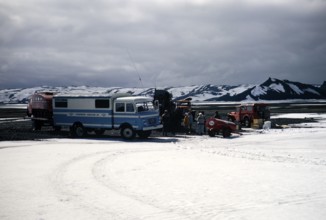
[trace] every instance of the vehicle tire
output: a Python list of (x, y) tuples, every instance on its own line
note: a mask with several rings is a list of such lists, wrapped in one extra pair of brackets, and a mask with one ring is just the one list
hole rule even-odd
[(222, 134), (224, 138), (230, 137), (231, 135), (231, 130), (228, 128), (223, 128)]
[(208, 135), (211, 137), (215, 137), (216, 132), (213, 130), (208, 130)]
[(130, 140), (134, 138), (136, 134), (135, 133), (135, 132), (132, 127), (128, 126), (124, 126), (126, 127), (122, 127), (120, 131), (120, 135), (125, 139)]
[(86, 133), (86, 131), (84, 127), (81, 123), (77, 123), (73, 125), (72, 130), (72, 136), (75, 137), (79, 137), (77, 138), (83, 137)]
[(248, 117), (245, 117), (244, 120), (244, 126), (248, 128), (251, 126), (251, 123)]
[(139, 131), (137, 132), (138, 136), (142, 139), (145, 139), (149, 137), (151, 135), (151, 131)]

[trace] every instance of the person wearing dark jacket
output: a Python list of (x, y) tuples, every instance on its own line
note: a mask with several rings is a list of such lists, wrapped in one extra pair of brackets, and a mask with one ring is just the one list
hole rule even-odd
[(221, 118), (218, 111), (216, 111), (214, 117), (214, 118), (218, 119), (222, 119)]
[(170, 115), (168, 111), (166, 110), (165, 110), (162, 116), (162, 121), (163, 127), (162, 132), (163, 130), (163, 136), (167, 136), (167, 133), (169, 129), (170, 119)]

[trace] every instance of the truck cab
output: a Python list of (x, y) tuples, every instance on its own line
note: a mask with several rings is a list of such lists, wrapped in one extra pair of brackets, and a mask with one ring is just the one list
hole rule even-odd
[(160, 123), (158, 105), (154, 105), (153, 100), (150, 98), (141, 96), (129, 97), (125, 97), (117, 98), (114, 102), (113, 121), (114, 129), (120, 129), (121, 136), (128, 139), (133, 138), (136, 134), (142, 138), (146, 138), (150, 135), (152, 130), (161, 128), (162, 126)]
[(236, 111), (228, 113), (227, 117), (229, 121), (241, 123), (242, 124), (246, 127), (250, 127), (254, 119), (270, 120), (270, 112), (269, 108), (267, 104), (261, 103), (255, 103), (253, 104), (240, 104), (242, 105), (236, 107)]

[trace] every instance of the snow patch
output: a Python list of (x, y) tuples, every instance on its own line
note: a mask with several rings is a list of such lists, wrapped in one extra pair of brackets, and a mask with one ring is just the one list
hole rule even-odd
[(257, 97), (258, 96), (266, 94), (266, 88), (264, 88), (260, 86), (255, 86), (255, 87), (251, 92), (252, 95)]
[(302, 94), (303, 94), (305, 93), (301, 90), (295, 85), (291, 83), (288, 83), (288, 84), (293, 91), (299, 95)]
[[(299, 219), (325, 219), (326, 190), (325, 185), (326, 174), (325, 119), (306, 128), (272, 129), (264, 131), (246, 133), (241, 136), (236, 135), (226, 139), (217, 137), (199, 136), (152, 138), (145, 141), (126, 142), (119, 139), (53, 139), (38, 141), (8, 141), (0, 142), (0, 165), (1, 169), (0, 186), (0, 216), (4, 219), (131, 219), (258, 219)], [(326, 114), (299, 114), (303, 117), (319, 116), (326, 119)], [(296, 115), (283, 115), (283, 117), (299, 117)]]
[(303, 91), (311, 93), (318, 95), (320, 95), (320, 93), (313, 89), (309, 88), (308, 88)]
[(285, 92), (285, 91), (284, 87), (280, 84), (278, 84), (274, 83), (269, 86), (272, 90), (274, 90), (278, 92)]
[(257, 100), (253, 99), (250, 95), (247, 95), (245, 101), (248, 102), (253, 102)]

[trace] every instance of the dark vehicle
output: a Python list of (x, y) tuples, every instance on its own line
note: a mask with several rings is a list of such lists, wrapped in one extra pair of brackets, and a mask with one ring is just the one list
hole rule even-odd
[(154, 101), (158, 101), (159, 105), (159, 112), (161, 116), (164, 112), (166, 110), (171, 113), (172, 112), (175, 110), (176, 106), (174, 102), (172, 100), (172, 94), (165, 90), (159, 90), (155, 89), (154, 96)]
[(32, 95), (29, 99), (29, 101), (27, 107), (27, 116), (32, 118), (33, 123), (35, 131), (36, 130), (40, 130), (42, 126), (46, 124), (49, 125), (53, 125), (53, 112), (52, 101), (54, 94), (53, 92), (36, 92), (36, 93)]
[(232, 122), (224, 120), (214, 118), (210, 118), (206, 121), (206, 125), (207, 131), (209, 136), (212, 137), (221, 133), (224, 138), (230, 137), (231, 135), (231, 133), (238, 133), (237, 130), (236, 124)]
[(270, 118), (270, 112), (269, 108), (266, 104), (260, 103), (256, 103), (254, 104), (243, 104), (239, 106), (236, 107), (236, 111), (234, 112), (228, 113), (228, 120), (233, 122), (237, 122), (244, 125), (246, 127), (250, 127), (253, 122), (254, 119), (262, 119), (263, 121), (271, 119)]
[(165, 110), (169, 111), (170, 116), (169, 131), (173, 132), (178, 132), (183, 131), (183, 127), (181, 126), (184, 115), (187, 112), (192, 112), (194, 118), (194, 112), (191, 111), (191, 98), (187, 98), (182, 100), (172, 100), (173, 97), (172, 94), (165, 90), (158, 90), (156, 89), (154, 93), (154, 103), (156, 100), (159, 104), (159, 109), (161, 117)]
[(158, 90), (156, 89), (154, 93), (154, 101), (158, 101), (159, 105), (160, 113), (161, 116), (163, 114), (165, 110), (168, 110), (169, 113), (177, 111), (182, 112), (183, 115), (186, 112), (190, 112), (191, 110), (191, 102), (192, 98), (188, 98), (180, 100), (172, 100), (173, 97), (172, 94), (165, 90)]

